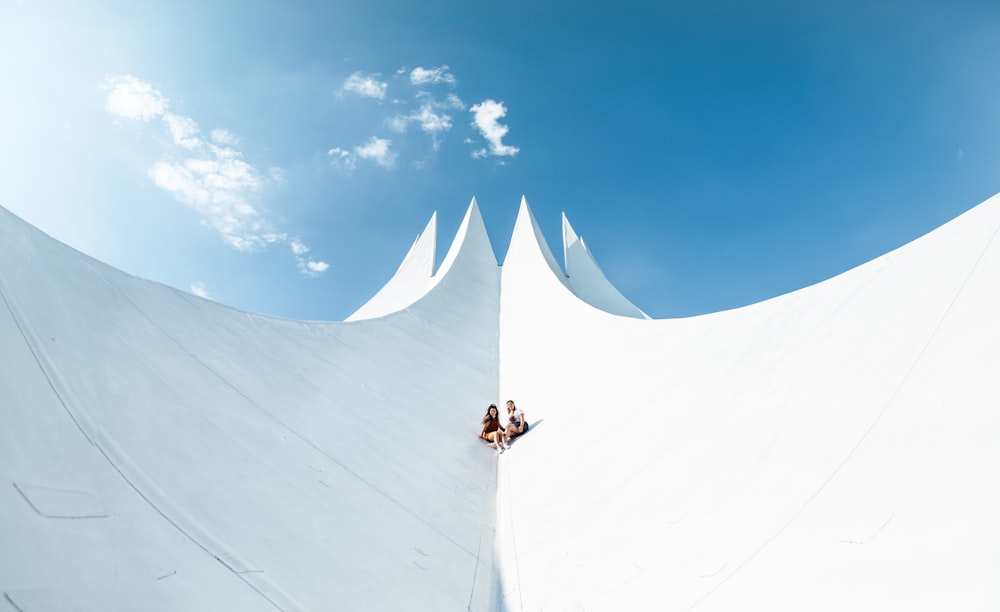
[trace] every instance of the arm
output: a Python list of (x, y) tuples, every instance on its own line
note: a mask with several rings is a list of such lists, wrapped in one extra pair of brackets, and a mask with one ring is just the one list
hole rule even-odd
[(518, 429), (519, 433), (523, 433), (526, 426), (526, 419), (523, 411), (521, 412), (520, 413), (520, 426)]

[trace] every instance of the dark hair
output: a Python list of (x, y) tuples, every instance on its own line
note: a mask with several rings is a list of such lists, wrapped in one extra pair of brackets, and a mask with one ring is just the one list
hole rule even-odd
[(499, 412), (495, 404), (490, 404), (488, 407), (482, 422), (485, 423), (493, 418), (490, 413), (490, 410), (493, 409), (497, 410)]
[(507, 410), (514, 409), (516, 410), (516, 405), (514, 401), (512, 400), (507, 400), (507, 403), (514, 405), (510, 408)]

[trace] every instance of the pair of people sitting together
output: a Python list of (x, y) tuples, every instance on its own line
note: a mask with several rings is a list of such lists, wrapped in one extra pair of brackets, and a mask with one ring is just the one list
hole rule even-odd
[(523, 412), (519, 412), (511, 399), (506, 402), (508, 417), (508, 422), (505, 428), (501, 425), (497, 406), (491, 403), (482, 421), (482, 428), (480, 434), (480, 438), (494, 445), (499, 453), (503, 453), (505, 449), (509, 447), (510, 440), (528, 431), (528, 425)]

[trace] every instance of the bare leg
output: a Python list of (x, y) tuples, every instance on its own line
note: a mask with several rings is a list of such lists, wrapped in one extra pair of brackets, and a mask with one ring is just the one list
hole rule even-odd
[(498, 429), (492, 433), (494, 444), (499, 452), (502, 452), (503, 448), (504, 436), (504, 431)]

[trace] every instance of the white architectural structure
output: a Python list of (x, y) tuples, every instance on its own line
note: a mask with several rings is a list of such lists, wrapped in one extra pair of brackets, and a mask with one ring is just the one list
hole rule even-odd
[[(997, 610), (1000, 604), (1000, 414), (1000, 197), (994, 197), (925, 237), (825, 282), (748, 307), (686, 319), (651, 320), (610, 284), (564, 218), (564, 274), (523, 201), (504, 266), (498, 265), (474, 200), (441, 268), (434, 272), (436, 221), (433, 217), (387, 285), (345, 323), (299, 322), (245, 313), (115, 270), (52, 240), (0, 208), (0, 610), (543, 610)], [(510, 398), (526, 413), (533, 429), (500, 458), (475, 437), (486, 404)]]

